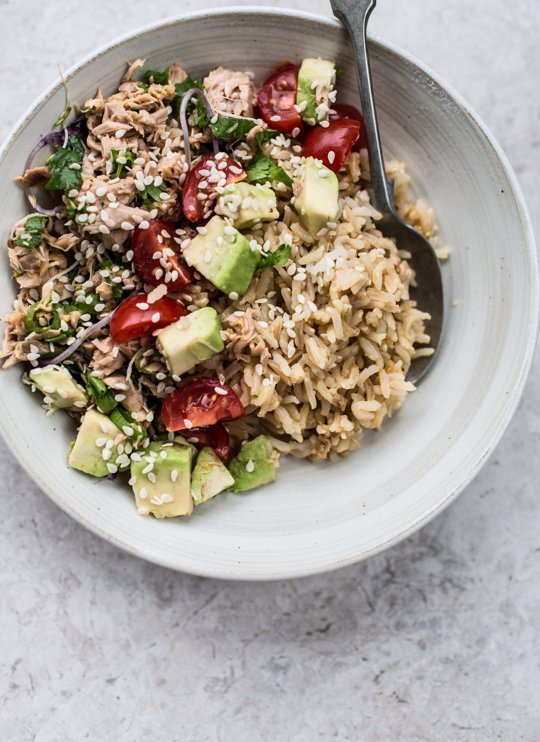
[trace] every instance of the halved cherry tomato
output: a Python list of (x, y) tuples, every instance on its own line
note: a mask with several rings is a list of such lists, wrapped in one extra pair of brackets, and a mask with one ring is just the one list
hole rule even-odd
[(139, 294), (126, 299), (115, 309), (110, 322), (110, 333), (113, 340), (116, 344), (126, 343), (134, 339), (151, 336), (153, 332), (169, 325), (188, 313), (183, 304), (169, 297), (164, 297), (149, 305), (146, 295)]
[(164, 400), (162, 407), (162, 416), (166, 429), (171, 432), (209, 426), (221, 421), (230, 421), (245, 415), (245, 410), (237, 395), (230, 386), (223, 384), (215, 377), (199, 377), (189, 380), (176, 390)]
[(352, 150), (359, 150), (367, 147), (367, 134), (363, 114), (354, 106), (350, 104), (341, 103), (339, 104), (333, 104), (329, 116), (329, 120), (332, 121), (338, 120), (346, 118), (360, 122), (360, 131), (358, 140), (353, 146)]
[(133, 251), (133, 267), (135, 271), (145, 282), (155, 286), (163, 284), (167, 286), (168, 291), (173, 292), (181, 291), (183, 287), (192, 282), (194, 278), (193, 269), (181, 262), (174, 247), (173, 237), (175, 230), (174, 226), (165, 220), (157, 219), (150, 222), (150, 226), (146, 229), (136, 228), (132, 234), (131, 247)]
[(198, 222), (210, 216), (212, 209), (212, 203), (217, 195), (217, 189), (245, 179), (247, 176), (241, 165), (226, 154), (222, 152), (215, 155), (205, 157), (190, 169), (184, 184), (182, 194), (182, 205), (184, 214), (189, 221)]
[(292, 64), (287, 63), (271, 74), (261, 86), (258, 93), (257, 104), (263, 119), (271, 128), (283, 133), (291, 133), (295, 129), (299, 129), (298, 135), (303, 129), (303, 122), (295, 107), (298, 82), (298, 67)]
[(184, 437), (190, 442), (195, 444), (198, 448), (211, 447), (220, 458), (225, 461), (228, 459), (230, 450), (230, 439), (228, 431), (220, 422), (207, 428), (196, 428), (185, 431)]
[(304, 142), (302, 152), (305, 157), (311, 156), (320, 160), (336, 174), (344, 163), (359, 135), (360, 129), (360, 122), (345, 118), (336, 121), (330, 122), (328, 127), (315, 126), (308, 134)]

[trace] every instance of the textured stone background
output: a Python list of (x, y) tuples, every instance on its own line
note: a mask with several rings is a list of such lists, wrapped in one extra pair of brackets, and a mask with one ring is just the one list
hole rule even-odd
[[(0, 739), (4, 742), (125, 742), (274, 741), (278, 742), (428, 740), (455, 742), (540, 740), (540, 531), (539, 486), (540, 396), (534, 379), (540, 369), (538, 359), (524, 401), (502, 443), (477, 479), (450, 509), (410, 540), (367, 562), (323, 577), (271, 584), (222, 583), (175, 574), (126, 556), (72, 522), (37, 489), (1, 443), (0, 636)], [(412, 52), (452, 83), (483, 116), (505, 149), (523, 184), (538, 232), (540, 224), (540, 190), (538, 186), (540, 98), (538, 94), (540, 14), (539, 0), (430, 0), (380, 0), (371, 29)], [(67, 68), (99, 44), (146, 23), (197, 8), (194, 0), (72, 3), (59, 0), (0, 0), (0, 135), (2, 139), (25, 108), (57, 75), (57, 63)], [(291, 5), (329, 14), (324, 0), (296, 0)]]

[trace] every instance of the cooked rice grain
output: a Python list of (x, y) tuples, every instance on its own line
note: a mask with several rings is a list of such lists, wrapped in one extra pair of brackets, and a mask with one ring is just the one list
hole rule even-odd
[[(432, 352), (428, 347), (416, 348), (429, 342), (423, 322), (429, 318), (409, 297), (409, 289), (414, 280), (414, 272), (391, 240), (382, 236), (376, 226), (380, 215), (370, 204), (368, 193), (357, 182), (363, 166), (360, 154), (353, 154), (340, 178), (341, 215), (335, 227), (324, 229), (316, 241), (305, 231), (294, 211), (286, 206), (283, 219), (253, 231), (248, 237), (274, 250), (286, 240), (292, 245), (292, 261), (285, 267), (263, 271), (244, 296), (229, 305), (224, 312), (226, 350), (218, 369), (238, 391), (248, 412), (248, 425), (268, 432), (279, 451), (301, 457), (321, 459), (349, 453), (360, 445), (363, 428), (376, 429), (397, 410), (414, 386), (405, 379), (412, 359)], [(420, 202), (408, 203), (408, 179), (402, 163), (389, 163), (389, 173), (395, 180), (399, 211), (430, 237), (435, 231), (432, 210)], [(282, 149), (282, 161), (287, 164), (286, 149)]]

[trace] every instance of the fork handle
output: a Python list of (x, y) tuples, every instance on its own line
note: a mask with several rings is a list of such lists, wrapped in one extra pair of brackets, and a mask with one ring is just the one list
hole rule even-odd
[(330, 0), (333, 13), (347, 28), (356, 61), (362, 110), (366, 126), (372, 185), (373, 197), (376, 208), (384, 214), (394, 214), (394, 209), (391, 191), (386, 175), (375, 106), (370, 65), (368, 52), (366, 31), (369, 18), (376, 5), (376, 0)]

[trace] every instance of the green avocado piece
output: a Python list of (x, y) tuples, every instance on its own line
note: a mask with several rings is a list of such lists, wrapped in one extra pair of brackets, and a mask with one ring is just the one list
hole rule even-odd
[(130, 483), (133, 489), (139, 514), (144, 515), (152, 514), (158, 519), (192, 514), (193, 502), (190, 485), (193, 450), (190, 446), (179, 445), (175, 443), (167, 444), (153, 442), (144, 451), (137, 455), (138, 461), (132, 455)]
[(239, 232), (225, 219), (216, 215), (205, 225), (205, 233), (197, 235), (183, 251), (183, 256), (188, 264), (193, 267), (220, 290), (230, 296), (231, 294), (241, 296), (249, 287), (260, 259), (260, 252), (252, 250), (246, 237)]
[(216, 310), (210, 307), (204, 307), (181, 318), (176, 322), (162, 329), (157, 335), (156, 344), (163, 356), (171, 373), (175, 375), (180, 375), (192, 369), (199, 363), (222, 351), (225, 346), (221, 335), (222, 327)]
[(311, 126), (328, 119), (328, 114), (331, 107), (330, 95), (334, 87), (336, 76), (335, 62), (319, 59), (305, 58), (299, 70), (296, 102), (302, 119)]
[(231, 491), (237, 493), (247, 491), (275, 480), (277, 475), (277, 469), (279, 465), (279, 453), (274, 449), (266, 436), (261, 435), (256, 438), (243, 444), (239, 453), (230, 463), (229, 470), (235, 481)]
[(191, 480), (191, 488), (193, 499), (196, 506), (212, 498), (218, 494), (234, 485), (235, 481), (221, 460), (211, 448), (206, 447), (201, 450), (198, 456)]
[(52, 409), (57, 409), (84, 408), (88, 403), (88, 399), (83, 389), (73, 378), (68, 369), (63, 366), (48, 366), (43, 368), (35, 368), (30, 371), (29, 378), (33, 383), (45, 396), (45, 401), (49, 403)]
[[(115, 461), (117, 454), (117, 444), (126, 437), (118, 427), (105, 415), (92, 408), (84, 414), (76, 439), (69, 456), (68, 463), (73, 468), (96, 477), (106, 477), (110, 472), (107, 464)], [(105, 455), (106, 450), (110, 450), (110, 455)]]
[(305, 158), (301, 176), (294, 181), (295, 207), (301, 218), (306, 228), (312, 236), (316, 237), (318, 233), (329, 221), (333, 221), (337, 218), (339, 211), (339, 189), (337, 176), (320, 162), (312, 157)]
[(227, 187), (219, 197), (216, 208), (216, 213), (229, 217), (232, 223), (237, 229), (253, 227), (256, 223), (271, 221), (279, 217), (276, 196), (272, 189), (261, 184), (253, 185), (243, 182), (238, 182)]

